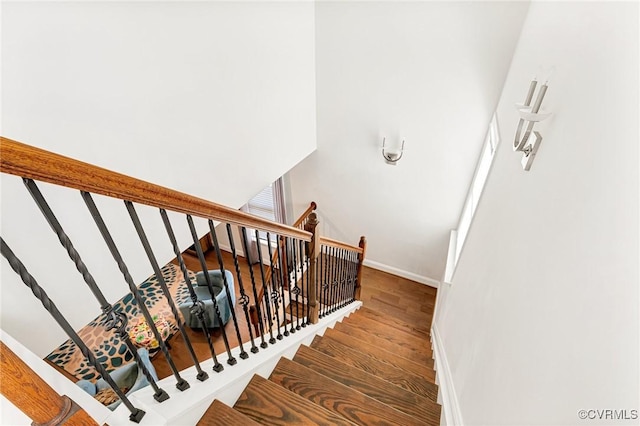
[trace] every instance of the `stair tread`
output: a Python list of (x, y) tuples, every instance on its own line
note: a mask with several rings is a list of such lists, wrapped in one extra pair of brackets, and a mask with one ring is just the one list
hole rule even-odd
[(391, 341), (401, 346), (406, 347), (432, 357), (432, 351), (430, 345), (430, 338), (427, 336), (419, 336), (385, 324), (373, 319), (355, 314), (353, 314), (342, 322), (350, 326), (360, 328), (368, 333)]
[(344, 385), (329, 378), (300, 364), (282, 357), (270, 377), (270, 380), (328, 410), (340, 415), (348, 420), (360, 425), (423, 425), (421, 421), (399, 411)]
[(338, 330), (329, 328), (325, 332), (323, 338), (327, 338), (332, 339), (346, 346), (350, 347), (368, 355), (374, 360), (381, 363), (385, 363), (391, 366), (399, 368), (435, 383), (435, 371), (431, 368), (399, 356), (374, 345), (352, 337)]
[(425, 325), (413, 324), (403, 320), (404, 319), (397, 318), (392, 315), (388, 314), (363, 306), (355, 312), (363, 316), (376, 320), (385, 324), (416, 335), (430, 337), (430, 326), (426, 324)]
[(322, 352), (316, 350), (305, 345), (301, 345), (293, 359), (294, 361), (315, 371), (322, 372), (323, 375), (332, 379), (402, 412), (420, 420), (425, 424), (432, 425), (439, 425), (441, 408), (436, 402), (437, 394), (437, 386), (433, 384), (430, 398), (418, 395), (384, 380), (372, 374), (350, 366), (341, 361), (337, 360)]
[(218, 400), (214, 400), (200, 420), (198, 421), (197, 426), (215, 426), (242, 425), (250, 426), (260, 424), (255, 422), (251, 419)]
[(401, 387), (409, 391), (428, 398), (433, 396), (433, 388), (434, 384), (417, 375), (402, 370), (388, 364), (377, 362), (370, 356), (331, 339), (327, 339), (316, 336), (310, 346), (315, 349), (341, 361), (347, 364), (377, 376), (391, 383)]
[(377, 346), (384, 350), (394, 353), (404, 358), (433, 368), (433, 358), (425, 352), (421, 352), (412, 348), (412, 347), (403, 345), (404, 342), (400, 339), (389, 336), (382, 337), (370, 331), (354, 326), (347, 322), (339, 322), (335, 324), (334, 329), (345, 333), (355, 338)]
[(260, 424), (275, 425), (304, 425), (315, 424), (354, 425), (341, 416), (329, 411), (286, 389), (255, 374), (233, 407), (237, 410)]

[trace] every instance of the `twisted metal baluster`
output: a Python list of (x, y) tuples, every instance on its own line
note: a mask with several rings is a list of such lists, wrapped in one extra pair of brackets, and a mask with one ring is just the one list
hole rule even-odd
[[(155, 326), (153, 320), (139, 291), (128, 271), (128, 269), (117, 248), (94, 202), (89, 193), (82, 191), (80, 192), (101, 234), (120, 270), (139, 308), (152, 331), (161, 348), (165, 346), (162, 337)], [(168, 394), (162, 389), (157, 389), (154, 398), (160, 402), (169, 398)], [(121, 334), (126, 330), (121, 326), (118, 328), (115, 322), (111, 325), (118, 329)], [(171, 359), (167, 356), (168, 351), (164, 353), (167, 360)]]
[[(260, 269), (260, 273), (262, 281), (262, 285), (263, 299), (265, 303), (266, 318), (268, 318), (269, 332), (270, 338), (268, 342), (272, 344), (276, 342), (276, 340), (273, 335), (273, 320), (271, 316), (271, 306), (268, 285), (265, 275), (264, 270), (262, 251), (259, 248), (258, 254)], [(255, 235), (257, 242), (259, 239), (259, 234), (258, 230), (255, 230)], [(269, 237), (269, 233), (267, 233), (267, 240)], [(261, 302), (255, 302), (258, 303), (263, 303)]]
[(290, 292), (295, 295), (296, 309), (296, 330), (301, 330), (300, 321), (300, 304), (299, 300), (300, 292), (300, 288), (298, 285), (298, 260), (296, 244), (292, 238), (291, 242), (293, 258), (293, 263), (294, 285)]
[(284, 329), (283, 335), (286, 337), (290, 334), (287, 328), (286, 311), (285, 300), (285, 285), (286, 267), (287, 269), (285, 258), (285, 237), (280, 237), (278, 245), (279, 254), (278, 259), (279, 265), (280, 287), (281, 296), (282, 304), (282, 325)]
[[(227, 364), (232, 365), (236, 364), (237, 360), (232, 356), (229, 343), (224, 324), (223, 323), (219, 306), (216, 299), (215, 291), (208, 273), (208, 269), (195, 227), (193, 220), (191, 215), (186, 215), (189, 227), (197, 254), (205, 280), (211, 296), (217, 320), (220, 327), (224, 343), (228, 358), (227, 360)], [(220, 366), (214, 366), (214, 371), (216, 368), (221, 369)], [(233, 308), (230, 309), (233, 313)]]
[[(225, 269), (221, 252), (214, 224), (212, 220), (209, 220), (208, 223), (216, 254), (226, 293), (229, 306), (234, 306), (234, 302), (232, 299), (228, 281), (225, 273)], [(249, 356), (244, 349), (237, 317), (236, 314), (235, 309), (230, 309), (239, 346), (241, 359), (245, 359)]]
[(105, 324), (107, 331), (116, 328), (119, 336), (125, 343), (130, 350), (136, 362), (141, 370), (145, 375), (150, 383), (152, 383), (156, 392), (154, 396), (157, 401), (161, 402), (169, 398), (165, 391), (157, 387), (153, 378), (142, 361), (126, 330), (127, 321), (126, 317), (118, 319), (114, 311), (112, 306), (106, 299), (75, 248), (59, 222), (34, 181), (30, 179), (23, 179), (25, 186), (57, 237), (86, 283), (100, 304), (102, 310), (105, 315)]
[[(204, 302), (198, 299), (190, 279), (188, 271), (183, 258), (170, 222), (165, 209), (160, 209), (160, 213), (172, 246), (175, 255), (177, 259), (193, 305), (190, 309), (190, 313), (198, 318), (205, 335), (207, 343), (214, 362), (214, 371), (219, 372), (223, 370), (223, 366), (218, 362), (213, 345), (209, 329), (206, 327)], [(202, 370), (193, 349), (190, 346), (191, 356), (196, 366), (198, 372), (197, 379), (202, 382), (209, 377), (207, 373)]]
[[(264, 338), (264, 329), (261, 309), (258, 297), (253, 268), (249, 256), (248, 238), (247, 237), (246, 227), (241, 227), (241, 242), (245, 254), (245, 258), (249, 271), (252, 285), (252, 289), (254, 297), (254, 301), (258, 318), (258, 322), (260, 334), (261, 342), (260, 347), (265, 348), (268, 346)], [(259, 240), (256, 241), (258, 245), (257, 250), (258, 252), (262, 251), (259, 245)]]
[[(250, 351), (256, 354), (259, 350), (255, 343), (250, 319), (249, 310), (248, 310), (250, 301), (245, 291), (242, 279), (233, 236), (230, 224), (227, 223), (226, 226), (228, 237), (237, 277), (241, 295), (240, 300), (240, 304), (242, 305), (250, 337), (251, 345)], [(248, 253), (245, 251), (245, 257), (248, 257)]]
[[(125, 200), (125, 205), (147, 256), (157, 279), (160, 287), (166, 299), (170, 309), (176, 321), (178, 328), (193, 359), (197, 365), (197, 360), (189, 338), (185, 330), (179, 313), (174, 303), (159, 265), (153, 252), (145, 232), (143, 228), (138, 215), (132, 202)], [(177, 380), (176, 388), (183, 391), (190, 387), (189, 383), (181, 377), (169, 354), (167, 353), (168, 357), (171, 361), (170, 364)]]
[(24, 284), (28, 286), (36, 298), (41, 301), (42, 305), (77, 346), (90, 365), (94, 367), (105, 381), (106, 381), (131, 413), (129, 419), (138, 424), (146, 413), (142, 410), (134, 407), (127, 397), (113, 380), (110, 375), (97, 360), (92, 352), (85, 344), (73, 328), (64, 317), (42, 287), (38, 284), (36, 280), (28, 271), (24, 265), (17, 257), (6, 243), (2, 237), (0, 237), (0, 249), (2, 256), (6, 258), (11, 267), (21, 278)]
[[(271, 244), (270, 234), (267, 231), (267, 241), (271, 272), (271, 289), (270, 299), (274, 301), (274, 306), (277, 330), (277, 340), (282, 340), (283, 337), (280, 328), (281, 326), (279, 314), (279, 294), (277, 290), (278, 276), (277, 270), (273, 262), (273, 252)], [(270, 343), (275, 343), (275, 341), (271, 342)]]

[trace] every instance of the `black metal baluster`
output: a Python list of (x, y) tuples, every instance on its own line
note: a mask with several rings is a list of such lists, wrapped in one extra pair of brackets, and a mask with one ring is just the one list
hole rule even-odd
[(337, 258), (336, 259), (336, 303), (335, 310), (337, 310), (341, 307), (342, 297), (342, 283), (343, 285), (342, 278), (343, 269), (342, 258), (342, 249), (337, 248), (336, 251)]
[(271, 279), (271, 291), (270, 298), (274, 303), (274, 316), (276, 320), (277, 332), (276, 338), (281, 341), (283, 337), (280, 328), (281, 326), (279, 314), (279, 298), (280, 296), (277, 290), (278, 288), (278, 279), (279, 273), (275, 266), (273, 262), (273, 252), (271, 244), (270, 234), (267, 231), (267, 240), (269, 257), (270, 261)]
[[(249, 298), (246, 294), (243, 283), (239, 266), (231, 225), (227, 223), (226, 227), (235, 268), (241, 295), (240, 300), (240, 304), (242, 305), (250, 337), (251, 345), (250, 351), (256, 354), (259, 350), (255, 344), (249, 313)], [(245, 257), (248, 257), (248, 253), (245, 251)], [(248, 356), (245, 351), (245, 355)]]
[[(170, 309), (175, 319), (179, 330), (186, 344), (189, 351), (195, 356), (191, 343), (184, 329), (180, 315), (174, 303), (159, 265), (151, 247), (143, 227), (138, 216), (133, 203), (129, 201), (125, 201), (125, 205), (127, 209), (135, 229), (147, 256), (163, 293), (166, 299)], [(183, 391), (190, 387), (189, 383), (181, 377), (178, 370), (175, 366), (167, 348), (167, 356), (177, 381), (176, 388)], [(90, 198), (89, 193), (84, 193)]]
[[(236, 359), (232, 356), (230, 347), (224, 324), (223, 323), (219, 306), (216, 299), (215, 291), (208, 273), (208, 268), (206, 262), (194, 224), (193, 219), (190, 215), (186, 215), (188, 224), (192, 237), (203, 275), (211, 296), (217, 320), (220, 327), (224, 343), (228, 358), (227, 362), (230, 366), (236, 364)], [(219, 372), (224, 368), (218, 362), (214, 356), (214, 365), (213, 370)]]
[[(308, 323), (309, 319), (309, 304), (310, 300), (309, 295), (309, 268), (305, 266), (307, 266), (308, 259), (304, 251), (305, 243), (301, 240), (299, 240), (300, 249), (301, 269), (301, 282), (303, 309), (303, 317), (301, 326), (306, 327)], [(306, 284), (305, 281), (305, 274), (306, 276)], [(306, 304), (305, 301), (305, 294), (306, 296)]]
[(357, 253), (353, 252), (351, 258), (351, 279), (350, 277), (351, 287), (350, 296), (352, 302), (355, 301), (356, 282), (357, 272)]
[(346, 250), (342, 249), (340, 251), (340, 299), (339, 308), (341, 308), (345, 305), (346, 281)]
[(323, 317), (326, 315), (328, 301), (327, 290), (327, 259), (326, 250), (327, 250), (326, 246), (321, 246), (321, 280), (322, 302), (322, 307), (320, 315)]
[[(291, 326), (289, 331), (292, 335), (296, 331), (295, 327), (295, 323), (293, 319), (294, 315), (293, 314), (293, 300), (292, 296), (293, 292), (293, 288), (291, 285), (291, 268), (288, 267), (287, 270), (287, 277), (286, 275), (288, 285), (289, 305), (290, 316)], [(285, 250), (287, 254), (287, 264), (289, 264), (291, 260), (289, 256), (288, 256), (291, 252), (289, 248), (289, 242), (290, 238), (288, 236), (285, 240)], [(294, 285), (295, 288), (295, 282)]]
[(333, 293), (332, 302), (332, 306), (331, 311), (332, 313), (336, 311), (338, 302), (338, 248), (332, 248), (333, 253), (332, 282), (332, 289)]
[[(274, 344), (276, 340), (273, 335), (273, 320), (271, 312), (270, 294), (269, 292), (268, 283), (265, 276), (264, 269), (262, 252), (259, 248), (258, 254), (260, 269), (260, 273), (262, 281), (262, 285), (263, 299), (265, 303), (266, 317), (268, 319), (269, 331), (270, 338), (268, 343)], [(259, 234), (258, 230), (255, 230), (255, 236), (257, 241), (259, 238)], [(270, 236), (267, 231), (266, 236), (269, 245), (269, 240)], [(271, 253), (269, 249), (269, 255), (271, 260)], [(255, 304), (261, 303), (260, 301)]]
[(337, 311), (339, 309), (341, 300), (341, 276), (342, 272), (341, 263), (341, 249), (337, 248), (335, 250), (336, 257), (335, 262), (336, 260), (335, 267), (335, 298), (334, 311)]
[(287, 292), (289, 287), (288, 282), (286, 260), (286, 248), (285, 244), (286, 238), (280, 236), (279, 245), (279, 255), (278, 259), (280, 267), (279, 269), (280, 279), (280, 284), (282, 311), (282, 325), (284, 329), (284, 333), (283, 333), (285, 337), (290, 334), (287, 328), (286, 310), (285, 301), (286, 301), (285, 294), (285, 280), (287, 280)]
[(107, 331), (115, 329), (119, 336), (125, 343), (131, 352), (138, 366), (151, 384), (152, 382), (155, 392), (154, 397), (159, 403), (169, 398), (165, 391), (157, 387), (155, 381), (142, 361), (138, 354), (135, 346), (131, 340), (126, 330), (127, 320), (126, 315), (119, 313), (115, 313), (113, 307), (106, 299), (75, 248), (51, 209), (34, 181), (30, 179), (23, 179), (24, 184), (52, 229), (57, 236), (61, 244), (65, 249), (85, 282), (101, 305), (101, 309), (105, 315), (105, 324)]
[(340, 288), (341, 292), (340, 303), (340, 308), (344, 307), (346, 303), (346, 299), (347, 275), (347, 251), (343, 249), (341, 252), (341, 269), (340, 282), (341, 280)]
[[(175, 255), (184, 278), (185, 283), (189, 292), (190, 298), (193, 304), (190, 310), (191, 314), (196, 316), (200, 322), (206, 338), (207, 344), (214, 360), (216, 359), (215, 349), (214, 349), (209, 329), (207, 328), (204, 315), (204, 302), (199, 300), (191, 282), (187, 268), (185, 264), (168, 216), (165, 209), (160, 209), (160, 213)], [(193, 350), (192, 346), (189, 346), (190, 354), (198, 372), (197, 379), (202, 382), (209, 377), (207, 373), (201, 369), (201, 367)], [(214, 364), (222, 366), (219, 362), (214, 361)]]
[(240, 355), (241, 359), (245, 359), (249, 356), (244, 349), (234, 305), (235, 305), (231, 295), (230, 286), (227, 278), (223, 260), (214, 224), (212, 220), (208, 220), (208, 224), (209, 228), (220, 270), (229, 306), (232, 307), (230, 310), (240, 350)]
[(334, 290), (333, 281), (334, 263), (334, 259), (332, 255), (334, 248), (332, 247), (327, 247), (328, 257), (328, 279), (327, 283), (329, 287), (328, 288), (328, 309), (327, 313), (332, 313)]
[(24, 284), (28, 286), (36, 298), (41, 301), (43, 306), (76, 345), (92, 367), (96, 369), (101, 376), (110, 386), (130, 412), (129, 419), (135, 423), (139, 423), (146, 413), (142, 409), (135, 408), (124, 393), (114, 381), (110, 375), (98, 361), (93, 353), (87, 346), (64, 317), (42, 287), (38, 283), (1, 237), (0, 238), (0, 249), (1, 253), (7, 260), (12, 268), (21, 278)]
[(158, 343), (171, 369), (179, 384), (182, 380), (179, 375), (162, 337), (154, 323), (153, 319), (147, 308), (144, 298), (132, 278), (125, 263), (116, 246), (114, 241), (111, 236), (109, 231), (89, 193), (82, 191), (80, 192), (100, 232), (127, 284), (137, 304), (139, 309)]
[(345, 255), (345, 299), (343, 303), (343, 307), (351, 303), (351, 293), (352, 295), (351, 286), (351, 258), (352, 252), (346, 250)]
[[(262, 315), (262, 311), (258, 297), (257, 289), (255, 281), (255, 277), (252, 264), (249, 258), (249, 248), (246, 227), (241, 227), (241, 241), (245, 255), (246, 262), (249, 270), (252, 290), (254, 297), (254, 301), (258, 318), (258, 322), (261, 341), (260, 347), (265, 349), (268, 345), (264, 338), (264, 327)], [(256, 239), (257, 250), (259, 254), (261, 253), (260, 241)]]
[(349, 302), (348, 293), (348, 281), (349, 275), (348, 271), (349, 265), (348, 260), (349, 252), (344, 249), (343, 254), (344, 261), (343, 259), (344, 270), (343, 275), (342, 307), (346, 306)]
[(299, 297), (300, 293), (300, 288), (298, 285), (298, 263), (297, 248), (295, 242), (295, 240), (291, 239), (291, 249), (293, 256), (293, 263), (294, 285), (292, 292), (295, 296), (296, 312), (296, 330), (300, 330), (300, 301)]

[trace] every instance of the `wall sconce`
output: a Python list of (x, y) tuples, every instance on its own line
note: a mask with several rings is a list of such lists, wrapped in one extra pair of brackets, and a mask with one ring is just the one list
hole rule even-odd
[[(520, 117), (513, 146), (513, 150), (523, 152), (521, 163), (524, 170), (529, 171), (542, 140), (542, 137), (539, 132), (533, 130), (535, 123), (542, 121), (551, 116), (551, 113), (541, 113), (540, 108), (548, 87), (548, 82), (545, 82), (538, 91), (533, 107), (530, 106), (537, 84), (536, 78), (531, 83), (524, 104), (517, 104), (515, 105)], [(532, 132), (533, 134), (533, 140), (529, 142)], [(524, 136), (522, 133), (524, 128)]]
[(385, 151), (386, 138), (383, 138), (382, 154), (387, 164), (392, 165), (396, 165), (397, 162), (402, 158), (405, 140), (402, 140), (402, 144), (399, 150), (391, 150)]

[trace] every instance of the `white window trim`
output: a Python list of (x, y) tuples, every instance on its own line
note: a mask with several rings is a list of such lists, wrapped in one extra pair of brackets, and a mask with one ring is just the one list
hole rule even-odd
[[(466, 241), (472, 228), (476, 212), (483, 196), (485, 187), (492, 170), (495, 157), (500, 140), (500, 134), (496, 114), (494, 113), (488, 128), (473, 175), (458, 222), (457, 228), (451, 232), (447, 259), (443, 281), (450, 284), (453, 280), (457, 267), (459, 261), (466, 245)], [(487, 148), (489, 148), (490, 162), (483, 180), (479, 186), (476, 185), (476, 180), (478, 176)], [(460, 228), (467, 213), (467, 209), (471, 210), (469, 219), (465, 228)], [(474, 194), (474, 187), (479, 190), (479, 194)]]

